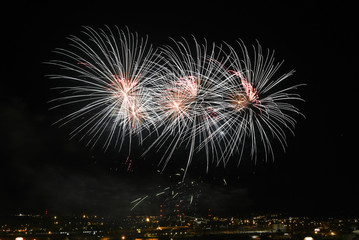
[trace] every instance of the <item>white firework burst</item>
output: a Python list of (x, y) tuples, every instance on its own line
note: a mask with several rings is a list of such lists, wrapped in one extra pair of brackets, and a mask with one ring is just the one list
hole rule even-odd
[(145, 129), (150, 132), (152, 127), (156, 128), (156, 113), (151, 109), (155, 109), (152, 92), (156, 79), (156, 63), (159, 59), (152, 47), (147, 42), (147, 38), (139, 38), (137, 34), (129, 31), (122, 31), (117, 28), (113, 31), (109, 28), (97, 30), (85, 26), (83, 33), (86, 39), (74, 36), (70, 37), (72, 50), (58, 49), (55, 52), (61, 55), (63, 60), (54, 60), (49, 63), (61, 68), (64, 73), (49, 76), (53, 79), (64, 79), (70, 81), (67, 86), (58, 88), (63, 90), (64, 95), (52, 101), (57, 102), (57, 107), (71, 104), (76, 109), (58, 121), (61, 126), (77, 120), (79, 125), (71, 132), (72, 136), (81, 135), (81, 139), (88, 137), (87, 144), (94, 147), (100, 140), (106, 149), (112, 144), (121, 148), (126, 138), (130, 148), (132, 139), (136, 137), (141, 145)]
[[(166, 60), (162, 74), (162, 83), (157, 85), (159, 93), (155, 95), (160, 97), (156, 99), (158, 108), (156, 111), (159, 118), (158, 122), (161, 129), (159, 136), (152, 144), (149, 149), (155, 146), (159, 148), (165, 148), (165, 152), (161, 161), (165, 167), (169, 161), (175, 150), (181, 147), (188, 150), (187, 164), (184, 176), (193, 158), (193, 155), (203, 149), (205, 153), (208, 164), (210, 160), (215, 161), (221, 154), (220, 144), (218, 144), (219, 138), (214, 136), (219, 132), (222, 116), (218, 114), (218, 109), (221, 109), (222, 87), (223, 79), (231, 75), (227, 71), (217, 64), (218, 60), (227, 61), (226, 57), (221, 55), (223, 50), (214, 44), (208, 45), (206, 41), (200, 45), (194, 37), (192, 42), (182, 41), (174, 41), (174, 47), (168, 46), (161, 48), (162, 54)], [(205, 140), (206, 144), (202, 144)]]
[(226, 89), (224, 96), (225, 110), (222, 112), (225, 116), (224, 131), (231, 136), (226, 144), (221, 160), (226, 164), (232, 155), (239, 154), (240, 159), (245, 145), (250, 145), (250, 154), (252, 158), (256, 159), (259, 145), (263, 148), (265, 157), (270, 156), (274, 159), (272, 144), (273, 140), (277, 140), (284, 149), (286, 145), (286, 129), (293, 133), (296, 121), (292, 114), (297, 115), (301, 113), (291, 102), (303, 99), (294, 92), (301, 84), (287, 86), (282, 82), (293, 74), (294, 70), (277, 77), (276, 74), (283, 62), (276, 63), (274, 57), (274, 53), (268, 50), (267, 54), (263, 54), (261, 46), (257, 43), (257, 47), (253, 46), (253, 57), (252, 59), (250, 53), (242, 41), (238, 41), (238, 50), (227, 44), (230, 51), (230, 59), (228, 62), (227, 70), (232, 76), (226, 80)]

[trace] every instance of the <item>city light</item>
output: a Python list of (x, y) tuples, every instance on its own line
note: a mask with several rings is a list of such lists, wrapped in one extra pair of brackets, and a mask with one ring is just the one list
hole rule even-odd
[(213, 215), (209, 218), (207, 212), (203, 213), (204, 216), (196, 218), (183, 214), (179, 220), (176, 211), (177, 207), (174, 203), (172, 212), (164, 219), (157, 215), (144, 215), (120, 217), (105, 217), (93, 215), (83, 214), (72, 216), (57, 216), (55, 221), (54, 216), (45, 217), (38, 215), (28, 215), (26, 219), (22, 216), (14, 215), (15, 219), (22, 218), (17, 225), (5, 223), (0, 226), (0, 234), (9, 237), (0, 239), (15, 240), (35, 240), (47, 235), (48, 237), (61, 235), (65, 237), (71, 235), (81, 236), (81, 239), (91, 236), (98, 237), (99, 240), (107, 240), (112, 239), (115, 235), (119, 240), (136, 239), (160, 239), (161, 237), (176, 238), (180, 236), (185, 236), (189, 238), (196, 236), (202, 236), (203, 233), (210, 234), (213, 232), (220, 235), (218, 239), (226, 239), (227, 235), (232, 235), (233, 239), (242, 239), (245, 235), (251, 239), (261, 239), (263, 233), (267, 236), (271, 235), (273, 239), (279, 239), (283, 237), (290, 239), (314, 240), (336, 237), (339, 239), (343, 239), (353, 233), (359, 233), (359, 224), (355, 222), (356, 218), (344, 218), (340, 219), (328, 218), (319, 219), (308, 217), (288, 217), (284, 215), (277, 214), (239, 218), (237, 217), (226, 217)]

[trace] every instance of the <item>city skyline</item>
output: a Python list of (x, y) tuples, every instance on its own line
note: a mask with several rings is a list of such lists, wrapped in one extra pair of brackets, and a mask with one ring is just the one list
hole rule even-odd
[(113, 217), (85, 214), (68, 216), (54, 215), (31, 215), (19, 214), (14, 216), (10, 216), (6, 219), (0, 218), (0, 236), (3, 239), (12, 239), (15, 235), (17, 240), (24, 239), (45, 239), (49, 238), (60, 239), (84, 238), (89, 239), (146, 239), (150, 238), (159, 239), (262, 239), (272, 238), (277, 239), (304, 239), (311, 237), (317, 239), (357, 239), (359, 218), (307, 217), (288, 216), (279, 214), (258, 215), (243, 217), (219, 217), (215, 216), (197, 217), (183, 215), (179, 217), (177, 216), (166, 217), (147, 215), (137, 215), (118, 217)]

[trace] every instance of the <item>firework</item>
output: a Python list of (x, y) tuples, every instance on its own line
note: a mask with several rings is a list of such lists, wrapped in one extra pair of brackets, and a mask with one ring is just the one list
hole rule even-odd
[[(299, 110), (293, 105), (293, 101), (302, 100), (295, 90), (301, 85), (290, 85), (284, 81), (295, 72), (291, 71), (281, 76), (275, 76), (283, 62), (276, 63), (272, 51), (263, 54), (259, 44), (250, 52), (240, 40), (234, 47), (228, 44), (218, 45), (198, 42), (194, 37), (191, 41), (173, 41), (173, 46), (165, 46), (156, 51), (147, 43), (147, 39), (140, 38), (128, 31), (106, 29), (97, 31), (86, 26), (83, 32), (88, 41), (75, 36), (71, 37), (71, 50), (59, 49), (55, 51), (65, 59), (50, 62), (61, 68), (62, 74), (50, 75), (51, 78), (69, 80), (68, 86), (60, 88), (65, 96), (55, 99), (56, 107), (71, 105), (76, 109), (58, 121), (61, 126), (74, 122), (78, 124), (70, 134), (87, 140), (88, 145), (93, 146), (101, 142), (106, 150), (111, 144), (121, 149), (124, 144), (128, 144), (130, 151), (133, 138), (140, 146), (149, 138), (149, 144), (145, 146), (144, 156), (152, 149), (164, 151), (159, 164), (165, 168), (175, 152), (184, 150), (187, 154), (183, 175), (184, 177), (196, 154), (204, 156), (207, 163), (207, 172), (210, 163), (227, 165), (230, 159), (237, 157), (239, 164), (245, 149), (249, 148), (251, 158), (256, 159), (261, 148), (265, 159), (270, 156), (274, 159), (273, 140), (277, 141), (285, 149), (287, 131), (292, 132), (296, 123), (294, 115), (300, 114)], [(132, 161), (127, 162), (130, 170)], [(140, 198), (135, 204), (144, 199)]]
[(131, 146), (131, 142), (134, 137), (138, 138), (138, 143), (142, 144), (144, 131), (151, 131), (150, 127), (156, 127), (156, 113), (151, 110), (154, 109), (151, 90), (156, 78), (154, 68), (158, 59), (152, 47), (147, 43), (147, 39), (140, 38), (135, 34), (117, 29), (113, 31), (108, 28), (97, 31), (86, 26), (83, 32), (86, 40), (74, 36), (70, 37), (72, 50), (57, 49), (56, 53), (60, 54), (64, 60), (55, 60), (50, 63), (60, 67), (64, 73), (49, 76), (52, 78), (69, 80), (68, 86), (58, 88), (63, 90), (63, 96), (53, 101), (57, 103), (56, 107), (70, 105), (77, 109), (56, 122), (62, 126), (71, 122), (75, 122), (79, 125), (71, 132), (72, 136), (80, 135), (82, 140), (88, 136), (87, 145), (94, 146), (100, 141), (106, 149), (112, 144), (121, 148), (125, 140), (129, 140), (127, 145)]
[(268, 50), (267, 54), (263, 54), (260, 44), (253, 46), (252, 58), (248, 50), (242, 41), (238, 41), (238, 50), (231, 46), (227, 45), (230, 50), (230, 64), (225, 68), (232, 76), (226, 80), (226, 90), (223, 96), (224, 105), (225, 107), (222, 112), (225, 122), (223, 129), (226, 133), (231, 136), (226, 144), (221, 160), (226, 164), (231, 156), (237, 153), (241, 156), (245, 145), (250, 145), (250, 154), (252, 158), (256, 159), (259, 145), (263, 149), (265, 158), (270, 155), (274, 160), (272, 144), (273, 140), (277, 140), (284, 149), (286, 145), (286, 129), (293, 133), (293, 131), (296, 121), (292, 114), (297, 115), (301, 113), (291, 102), (303, 99), (294, 91), (303, 84), (284, 87), (283, 81), (293, 74), (294, 70), (275, 78), (276, 73), (283, 62), (276, 63), (272, 52)]
[[(159, 119), (158, 122), (162, 130), (158, 137), (149, 148), (155, 147), (166, 149), (161, 161), (165, 167), (176, 149), (183, 148), (188, 150), (187, 162), (184, 175), (185, 176), (194, 154), (202, 150), (205, 152), (208, 167), (210, 160), (215, 161), (218, 159), (222, 152), (217, 134), (221, 128), (222, 115), (217, 114), (222, 104), (222, 90), (226, 78), (230, 77), (229, 73), (215, 62), (220, 61), (227, 62), (226, 56), (222, 56), (222, 49), (213, 44), (209, 46), (206, 42), (200, 45), (194, 37), (191, 46), (186, 40), (174, 42), (174, 47), (168, 46), (161, 48), (162, 54), (166, 60), (161, 84), (158, 84), (159, 98), (156, 99), (158, 108), (156, 111)], [(200, 144), (204, 142), (205, 140), (206, 144)]]

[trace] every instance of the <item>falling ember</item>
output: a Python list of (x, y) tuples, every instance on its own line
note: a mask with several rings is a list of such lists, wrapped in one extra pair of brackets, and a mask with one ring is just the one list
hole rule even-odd
[(127, 156), (125, 163), (126, 166), (127, 164), (127, 170), (125, 171), (129, 172), (131, 170), (132, 160), (131, 158), (130, 160), (130, 156)]
[(86, 66), (90, 67), (94, 67), (90, 64), (85, 62), (78, 62), (77, 64)]

